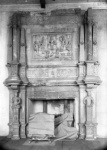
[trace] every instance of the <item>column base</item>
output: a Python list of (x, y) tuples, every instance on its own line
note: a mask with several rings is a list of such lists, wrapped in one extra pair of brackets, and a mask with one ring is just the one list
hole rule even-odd
[(12, 138), (10, 139), (15, 140), (19, 140), (21, 138), (18, 136), (12, 136)]
[(84, 139), (85, 137), (85, 127), (84, 123), (79, 123), (79, 139)]
[(85, 140), (94, 140), (95, 139), (94, 136), (94, 132), (95, 134), (94, 130), (95, 126), (93, 123), (87, 123), (85, 124), (86, 128), (86, 135)]
[(26, 138), (26, 124), (25, 124), (22, 122), (21, 121), (20, 133), (21, 138)]

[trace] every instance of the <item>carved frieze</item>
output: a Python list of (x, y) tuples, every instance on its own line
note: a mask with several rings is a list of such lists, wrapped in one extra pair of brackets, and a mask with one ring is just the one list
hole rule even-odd
[(52, 79), (57, 78), (68, 78), (77, 77), (77, 68), (76, 67), (70, 68), (64, 68), (60, 67), (62, 68), (28, 68), (27, 73), (28, 80), (30, 78), (36, 78), (34, 79), (41, 78), (52, 78), (50, 79), (54, 78)]
[(33, 55), (32, 55), (34, 59), (43, 60), (50, 60), (59, 59), (63, 60), (64, 59), (69, 60), (73, 60), (72, 43), (72, 34), (67, 34), (67, 33), (65, 34), (51, 34), (37, 35), (33, 35)]

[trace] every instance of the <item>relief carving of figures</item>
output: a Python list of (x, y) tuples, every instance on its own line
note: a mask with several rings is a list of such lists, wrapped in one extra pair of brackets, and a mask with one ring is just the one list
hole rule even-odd
[(34, 35), (33, 38), (33, 47), (34, 49), (33, 54), (33, 58), (38, 59), (42, 59), (46, 60), (47, 59), (52, 60), (50, 59), (55, 59), (57, 58), (62, 60), (63, 59), (71, 60), (73, 59), (72, 46), (72, 35), (70, 34), (50, 34), (52, 35), (48, 34), (50, 35)]

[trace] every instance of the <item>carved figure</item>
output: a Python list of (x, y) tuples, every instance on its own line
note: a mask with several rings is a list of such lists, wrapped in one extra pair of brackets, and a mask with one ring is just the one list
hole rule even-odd
[(91, 95), (90, 91), (87, 91), (87, 95), (84, 100), (84, 105), (85, 103), (87, 107), (91, 106), (92, 108), (93, 104), (93, 100), (94, 101)]
[(12, 100), (12, 105), (13, 103), (12, 107), (14, 111), (14, 122), (20, 122), (18, 121), (19, 119), (19, 110), (21, 102), (21, 100), (17, 95), (17, 93), (15, 93), (15, 95)]
[(94, 132), (95, 126), (92, 120), (92, 115), (93, 117), (92, 113), (94, 113), (92, 111), (94, 110), (92, 110), (94, 101), (91, 95), (90, 90), (87, 90), (87, 95), (84, 100), (84, 102), (86, 109), (86, 124), (85, 122), (86, 130), (86, 139), (93, 139), (94, 137)]
[(12, 100), (13, 106), (13, 108), (20, 108), (21, 99), (15, 94), (15, 95)]

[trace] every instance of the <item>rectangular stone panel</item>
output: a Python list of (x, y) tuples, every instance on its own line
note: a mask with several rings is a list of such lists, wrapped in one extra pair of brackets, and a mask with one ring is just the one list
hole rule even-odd
[(28, 68), (27, 73), (28, 80), (30, 78), (34, 79), (35, 78), (36, 79), (41, 78), (39, 79), (44, 78), (48, 78), (52, 79), (56, 78), (61, 79), (61, 78), (65, 79), (68, 78), (77, 77), (77, 68), (75, 67), (70, 68), (69, 66), (69, 68), (62, 67), (58, 68)]
[(55, 59), (60, 60), (72, 60), (74, 59), (73, 55), (72, 46), (72, 34), (65, 33), (63, 34), (64, 33), (59, 34), (51, 33), (52, 34), (46, 33), (48, 34), (33, 35), (32, 39), (33, 41), (33, 47), (32, 58), (38, 60), (57, 60)]

